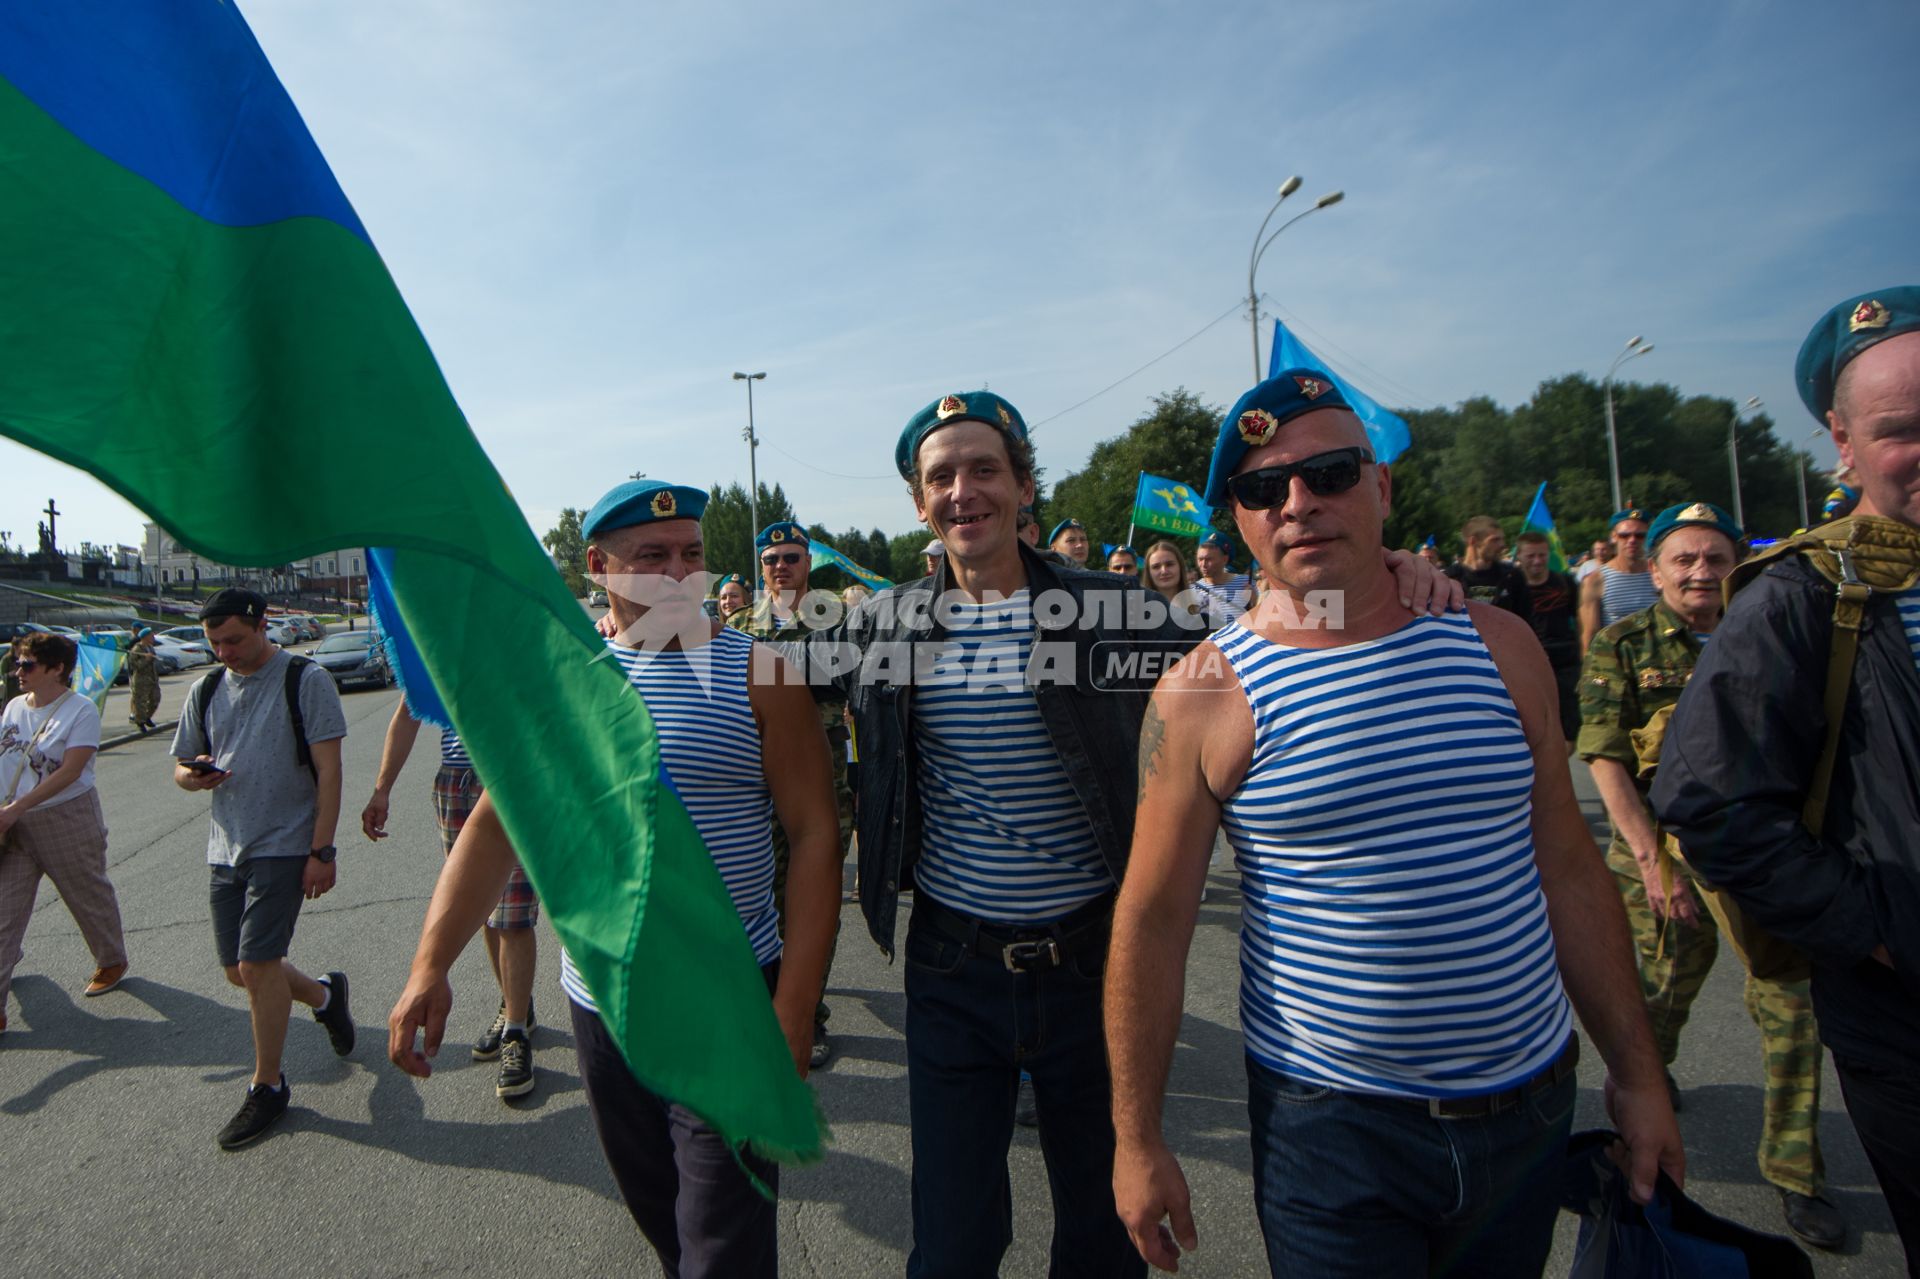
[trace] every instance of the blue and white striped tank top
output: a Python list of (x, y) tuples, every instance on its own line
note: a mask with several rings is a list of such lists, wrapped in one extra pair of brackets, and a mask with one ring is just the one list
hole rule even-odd
[(444, 729), (441, 738), (441, 764), (445, 767), (460, 769), (472, 768), (472, 762), (458, 736), (452, 729)]
[(1216, 585), (1203, 576), (1196, 578), (1191, 588), (1200, 599), (1204, 609), (1216, 625), (1223, 625), (1244, 615), (1252, 604), (1252, 591), (1250, 574), (1231, 574), (1225, 582)]
[[(690, 650), (645, 651), (607, 644), (648, 706), (658, 733), (663, 769), (710, 852), (762, 967), (780, 957), (782, 947), (773, 893), (772, 804), (762, 768), (761, 739), (748, 696), (752, 638), (741, 630), (725, 628), (708, 644)], [(564, 948), (561, 959), (561, 985), (572, 1001), (592, 1011), (595, 1003)]]
[(1600, 570), (1602, 583), (1602, 626), (1610, 625), (1620, 619), (1650, 607), (1658, 598), (1659, 594), (1649, 571), (1635, 574), (1620, 572), (1604, 565)]
[(1484, 643), (1466, 614), (1420, 619), (1380, 639), (1322, 651), (1278, 646), (1235, 624), (1213, 637), (1238, 677), (1255, 717), (1253, 754), (1247, 776), (1223, 809), (1223, 827), (1235, 851), (1244, 894), (1241, 1005), (1248, 1052), (1267, 1067), (1303, 1081), (1355, 1092), (1422, 1098), (1474, 1095), (1507, 1088), (1550, 1065), (1572, 1030), (1531, 841), (1532, 759), (1515, 706)]
[(1029, 594), (1023, 589), (1001, 603), (962, 606), (943, 618), (949, 630), (938, 662), (926, 678), (916, 673), (914, 716), (924, 827), (922, 851), (914, 873), (917, 889), (950, 908), (976, 918), (1009, 923), (1038, 923), (1056, 920), (1114, 887), (1087, 817), (1051, 741), (1025, 674), (1034, 639)]
[(1920, 588), (1914, 588), (1897, 594), (1896, 602), (1902, 624), (1917, 665), (1920, 665)]

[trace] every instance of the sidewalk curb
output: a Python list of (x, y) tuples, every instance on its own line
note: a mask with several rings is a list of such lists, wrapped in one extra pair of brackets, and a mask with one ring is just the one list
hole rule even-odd
[(144, 733), (136, 731), (103, 740), (97, 750), (102, 751), (124, 744), (137, 741), (156, 739), (163, 733), (176, 729), (178, 720), (157, 724), (155, 729)]

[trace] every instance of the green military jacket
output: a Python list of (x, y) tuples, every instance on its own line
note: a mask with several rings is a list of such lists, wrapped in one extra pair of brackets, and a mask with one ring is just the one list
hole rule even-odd
[(1582, 722), (1575, 750), (1585, 761), (1601, 758), (1617, 761), (1637, 776), (1638, 758), (1631, 739), (1632, 731), (1644, 727), (1658, 710), (1677, 702), (1699, 659), (1701, 647), (1687, 623), (1659, 601), (1598, 631), (1585, 658), (1578, 689)]

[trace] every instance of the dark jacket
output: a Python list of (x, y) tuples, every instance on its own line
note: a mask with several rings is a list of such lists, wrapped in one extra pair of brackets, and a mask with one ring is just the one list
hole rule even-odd
[[(1143, 591), (1132, 578), (1056, 565), (1021, 544), (1035, 618), (1035, 656), (1027, 671), (1042, 718), (1085, 812), (1098, 847), (1116, 883), (1123, 875), (1133, 830), (1139, 729), (1150, 691), (1168, 665), (1205, 638), (1205, 630), (1179, 626), (1162, 598)], [(889, 956), (893, 955), (899, 892), (910, 885), (923, 840), (911, 687), (914, 645), (938, 648), (945, 634), (931, 606), (950, 586), (944, 560), (935, 576), (905, 583), (865, 601), (838, 626), (815, 633), (789, 656), (804, 658), (817, 697), (846, 697), (852, 709), (859, 762), (857, 820), (861, 905), (874, 939)], [(1051, 616), (1042, 601), (1049, 591), (1064, 591), (1062, 616)]]
[[(1650, 799), (1702, 877), (1731, 893), (1758, 924), (1809, 952), (1822, 1039), (1836, 1052), (1893, 1069), (1908, 1069), (1920, 1049), (1920, 674), (1892, 598), (1877, 594), (1867, 608), (1821, 838), (1802, 824), (1802, 810), (1827, 728), (1823, 700), (1832, 629), (1833, 587), (1795, 557), (1770, 567), (1738, 594), (1705, 650), (1673, 715)], [(1885, 945), (1897, 964), (1892, 970), (1869, 956), (1876, 945)]]

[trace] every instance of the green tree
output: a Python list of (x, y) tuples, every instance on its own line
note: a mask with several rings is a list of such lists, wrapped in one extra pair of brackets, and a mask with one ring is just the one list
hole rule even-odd
[(553, 556), (570, 591), (577, 597), (585, 597), (592, 586), (586, 576), (586, 547), (581, 532), (582, 511), (568, 507), (563, 509), (559, 521), (553, 529), (543, 536), (542, 542)]
[[(1096, 445), (1084, 467), (1060, 480), (1039, 512), (1043, 536), (1058, 521), (1071, 517), (1081, 520), (1094, 544), (1125, 542), (1140, 472), (1181, 480), (1192, 486), (1203, 486), (1223, 410), (1210, 405), (1182, 387), (1155, 397), (1151, 410), (1120, 435)], [(1223, 511), (1216, 514), (1216, 522), (1223, 530), (1232, 528)]]
[(764, 483), (758, 487), (758, 527), (755, 527), (746, 489), (737, 482), (723, 487), (717, 483), (711, 488), (702, 523), (707, 569), (715, 578), (737, 572), (748, 582), (757, 585), (759, 579), (757, 557), (753, 544), (760, 528), (779, 521), (794, 519), (793, 508), (778, 484), (769, 489)]

